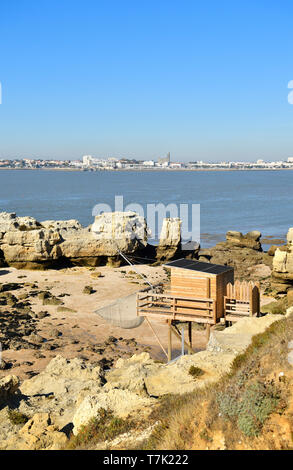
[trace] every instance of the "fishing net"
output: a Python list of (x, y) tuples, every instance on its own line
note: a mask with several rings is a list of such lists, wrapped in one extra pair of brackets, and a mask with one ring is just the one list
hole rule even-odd
[(136, 294), (132, 294), (125, 297), (117, 299), (116, 301), (111, 304), (101, 308), (95, 311), (95, 313), (112, 325), (115, 326), (126, 329), (130, 329), (139, 327), (144, 321), (144, 317), (137, 316)]

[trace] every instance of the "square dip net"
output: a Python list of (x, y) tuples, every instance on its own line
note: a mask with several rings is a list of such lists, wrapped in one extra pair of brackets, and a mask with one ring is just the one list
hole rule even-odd
[(137, 316), (137, 297), (136, 293), (118, 299), (109, 305), (103, 307), (99, 309), (95, 310), (94, 314), (95, 313), (105, 320), (110, 324), (114, 326), (126, 329), (131, 329), (139, 327), (144, 321), (144, 317)]

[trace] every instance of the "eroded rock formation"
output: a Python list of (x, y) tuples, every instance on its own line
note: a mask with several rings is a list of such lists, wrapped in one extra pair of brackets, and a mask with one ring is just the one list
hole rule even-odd
[(0, 406), (4, 403), (18, 390), (20, 382), (18, 378), (14, 375), (8, 375), (1, 379), (0, 380)]
[(190, 256), (194, 257), (198, 251), (198, 244), (182, 251), (181, 242), (181, 222), (179, 218), (170, 218), (164, 219), (158, 247), (148, 245), (147, 241), (149, 233), (145, 219), (134, 212), (108, 212), (96, 216), (92, 226), (84, 227), (75, 219), (62, 221), (47, 220), (40, 222), (31, 217), (17, 217), (15, 213), (5, 213), (0, 213), (0, 268), (6, 265), (18, 268), (40, 269), (53, 268), (61, 266), (97, 266), (106, 264), (117, 267), (124, 263), (118, 251), (128, 255), (136, 255), (147, 258), (155, 258), (160, 262), (180, 257)]
[(240, 232), (236, 231), (228, 231), (226, 234), (226, 240), (229, 245), (238, 247), (243, 248), (250, 248), (254, 250), (261, 251), (262, 251), (262, 249), (260, 241), (261, 236), (261, 232), (257, 231), (251, 231), (244, 235)]
[[(268, 315), (260, 318), (245, 318), (223, 331), (212, 331), (207, 350), (190, 355), (183, 356), (174, 362), (166, 364), (156, 362), (146, 353), (137, 354), (126, 360), (119, 360), (114, 368), (102, 376), (100, 367), (88, 364), (79, 359), (66, 359), (58, 355), (50, 362), (42, 373), (24, 382), (20, 387), (18, 377), (8, 376), (0, 381), (0, 394), (4, 389), (3, 400), (0, 405), (0, 449), (59, 449), (64, 447), (68, 441), (64, 430), (73, 429), (74, 435), (93, 418), (99, 419), (99, 410), (111, 411), (115, 417), (138, 419), (147, 421), (151, 412), (158, 403), (157, 397), (170, 394), (183, 394), (216, 383), (226, 373), (230, 371), (235, 358), (247, 348), (255, 334), (262, 333), (273, 323), (282, 319), (283, 315)], [(13, 409), (27, 417), (27, 423), (17, 426), (11, 423), (7, 414), (13, 403)], [(191, 372), (192, 365), (203, 373), (195, 379)], [(292, 308), (287, 311), (287, 316), (292, 315)]]
[(171, 259), (175, 257), (181, 247), (181, 220), (178, 218), (167, 218), (163, 220), (163, 221), (158, 248), (157, 249), (157, 260), (163, 261)]
[(293, 228), (290, 228), (287, 234), (287, 245), (276, 249), (273, 260), (273, 270), (272, 274), (273, 284), (274, 288), (280, 293), (286, 292), (293, 284)]
[(119, 265), (121, 261), (116, 248), (127, 254), (131, 254), (147, 245), (147, 229), (145, 219), (132, 212), (103, 213), (97, 217), (92, 227), (83, 228), (77, 220), (59, 221), (48, 220), (41, 223), (31, 217), (18, 217), (14, 214), (0, 213), (0, 254), (1, 266), (5, 264), (19, 268), (34, 268), (38, 269), (53, 267), (64, 264), (95, 266), (102, 264)]
[(241, 279), (263, 280), (270, 279), (272, 261), (272, 257), (262, 251), (260, 237), (261, 239), (261, 233), (257, 231), (248, 232), (245, 236), (240, 232), (232, 231), (228, 231), (226, 235), (226, 241), (220, 242), (210, 249), (204, 249), (199, 251), (199, 261), (211, 262), (216, 264), (233, 266), (235, 271), (235, 279)]

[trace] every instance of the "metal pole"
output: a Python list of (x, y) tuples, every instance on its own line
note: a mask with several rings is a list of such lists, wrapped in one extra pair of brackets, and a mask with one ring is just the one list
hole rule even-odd
[(184, 338), (184, 325), (181, 330), (181, 353), (183, 356), (185, 352), (184, 348), (185, 344), (183, 343), (185, 343)]
[(172, 359), (172, 331), (171, 320), (168, 320), (168, 361), (169, 363)]

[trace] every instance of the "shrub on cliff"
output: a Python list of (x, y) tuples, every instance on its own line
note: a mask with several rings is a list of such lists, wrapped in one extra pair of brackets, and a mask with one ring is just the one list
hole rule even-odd
[[(292, 373), (288, 360), (288, 342), (292, 340), (293, 330), (293, 315), (273, 323), (264, 333), (254, 336), (252, 343), (243, 354), (238, 355), (234, 360), (231, 373), (225, 376), (220, 382), (184, 395), (167, 396), (162, 399), (160, 407), (156, 408), (151, 417), (155, 422), (159, 422), (149, 439), (137, 448), (149, 449), (179, 449), (289, 449), (292, 445), (292, 438), (290, 430), (292, 419), (288, 405), (293, 386), (292, 379)], [(283, 422), (280, 427), (280, 414)], [(274, 428), (274, 440), (271, 432)]]
[(239, 429), (247, 436), (253, 437), (259, 435), (263, 425), (266, 420), (277, 407), (280, 400), (280, 392), (273, 383), (264, 384), (258, 381), (257, 382), (250, 384), (242, 390), (240, 390), (236, 387), (229, 387), (223, 392), (217, 393), (217, 400), (220, 413), (224, 416), (235, 421)]
[(88, 424), (82, 426), (79, 432), (76, 436), (72, 435), (67, 445), (67, 449), (72, 450), (78, 448), (83, 448), (92, 446), (98, 443), (112, 440), (118, 436), (127, 432), (134, 427), (134, 423), (128, 419), (122, 419), (114, 416), (112, 412), (101, 408), (98, 413), (97, 417), (90, 420)]

